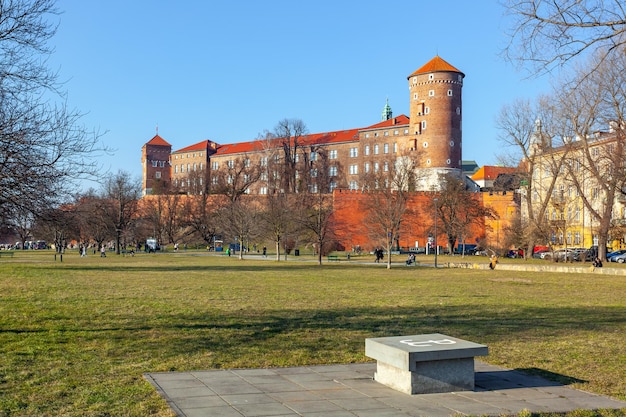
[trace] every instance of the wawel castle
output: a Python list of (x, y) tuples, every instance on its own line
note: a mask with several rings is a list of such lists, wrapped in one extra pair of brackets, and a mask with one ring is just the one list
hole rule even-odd
[[(335, 194), (334, 200), (359, 193), (363, 189), (359, 179), (367, 172), (388, 169), (389, 163), (400, 158), (413, 158), (418, 180), (416, 188), (424, 201), (431, 201), (441, 174), (453, 173), (460, 178), (463, 174), (462, 157), (462, 91), (465, 74), (437, 55), (407, 77), (410, 114), (394, 116), (388, 104), (384, 107), (381, 120), (369, 126), (337, 131), (304, 134), (298, 138), (297, 154), (293, 157), (301, 190)], [(217, 174), (235, 166), (258, 167), (258, 176), (246, 186), (245, 193), (251, 195), (265, 195), (271, 190), (277, 173), (270, 168), (273, 159), (285, 154), (276, 141), (262, 139), (221, 145), (208, 139), (172, 152), (172, 145), (157, 134), (142, 147), (143, 195), (157, 194), (163, 189), (173, 187), (183, 193), (193, 195), (218, 185), (220, 181), (233, 181), (230, 177), (225, 179)], [(485, 204), (492, 205), (501, 217), (495, 226), (488, 225), (469, 238), (472, 244), (493, 234), (494, 246), (503, 234), (502, 229), (518, 211), (512, 195), (482, 193)], [(420, 221), (423, 230), (412, 230), (406, 234), (406, 246), (413, 246), (415, 241), (423, 242), (431, 231), (432, 215)], [(475, 182), (469, 181), (478, 191), (480, 182), (488, 179), (484, 176)], [(345, 242), (348, 248), (356, 238), (351, 238), (352, 242)]]

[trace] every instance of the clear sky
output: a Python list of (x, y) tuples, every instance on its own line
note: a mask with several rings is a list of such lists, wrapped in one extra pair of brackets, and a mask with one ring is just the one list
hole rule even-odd
[(465, 73), (463, 96), (463, 160), (474, 160), (480, 165), (492, 165), (501, 151), (494, 120), (502, 105), (519, 98), (532, 98), (549, 90), (546, 78), (531, 79), (498, 56), (506, 42), (504, 12), (497, 0), (376, 1), (328, 0), (180, 0), (58, 0), (62, 13), (50, 63), (66, 81), (69, 105), (86, 113), (82, 121), (86, 126), (106, 131), (103, 140), (117, 152), (101, 161), (104, 167), (114, 172), (122, 170), (141, 178), (141, 147), (158, 132), (176, 150), (207, 139), (223, 144), (252, 140), (265, 130), (271, 131), (280, 119), (301, 118), (311, 133), (365, 127), (379, 122), (387, 98), (395, 116), (409, 113), (408, 75), (437, 55)]

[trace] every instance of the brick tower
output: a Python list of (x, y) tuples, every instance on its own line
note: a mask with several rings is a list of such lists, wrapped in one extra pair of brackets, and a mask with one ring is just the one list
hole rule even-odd
[(157, 134), (142, 147), (142, 195), (148, 195), (153, 193), (154, 188), (167, 187), (171, 180), (170, 160), (171, 149), (171, 145)]
[(433, 190), (438, 189), (440, 175), (451, 173), (462, 176), (462, 90), (464, 74), (441, 58), (436, 56), (423, 66), (408, 77), (410, 96), (410, 107), (409, 146), (417, 151), (419, 158), (418, 162), (419, 170), (419, 188), (423, 190)]

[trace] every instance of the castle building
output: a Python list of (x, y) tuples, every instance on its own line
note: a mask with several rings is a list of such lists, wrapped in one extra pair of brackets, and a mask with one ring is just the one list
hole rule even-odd
[[(438, 56), (408, 76), (410, 109), (410, 115), (394, 116), (388, 100), (383, 108), (381, 121), (370, 126), (345, 130), (307, 134), (298, 139), (299, 154), (294, 157), (300, 165), (294, 177), (310, 191), (331, 192), (337, 188), (355, 190), (360, 189), (363, 174), (387, 167), (394, 159), (409, 156), (416, 162), (417, 189), (425, 191), (438, 190), (439, 175), (451, 173), (461, 177), (462, 173), (462, 90), (464, 74)], [(258, 140), (221, 145), (208, 140), (171, 152), (171, 145), (157, 134), (142, 149), (143, 179), (143, 195), (152, 194), (160, 186), (173, 186), (189, 194), (201, 193), (205, 186), (217, 186), (220, 181), (234, 182), (236, 167), (240, 165), (244, 167), (257, 166), (262, 168), (257, 181), (251, 181), (246, 188), (247, 194), (267, 194), (272, 182), (279, 174), (271, 169), (272, 162), (280, 159), (277, 142)], [(331, 180), (322, 184), (319, 173), (322, 168)]]

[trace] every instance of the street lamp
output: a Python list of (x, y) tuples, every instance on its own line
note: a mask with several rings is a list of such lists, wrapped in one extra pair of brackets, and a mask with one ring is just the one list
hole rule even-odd
[(435, 245), (434, 252), (435, 253), (434, 258), (434, 264), (436, 269), (437, 267), (438, 246), (437, 239), (437, 230), (438, 220), (437, 209), (438, 198), (433, 199), (435, 211), (434, 237), (434, 241)]

